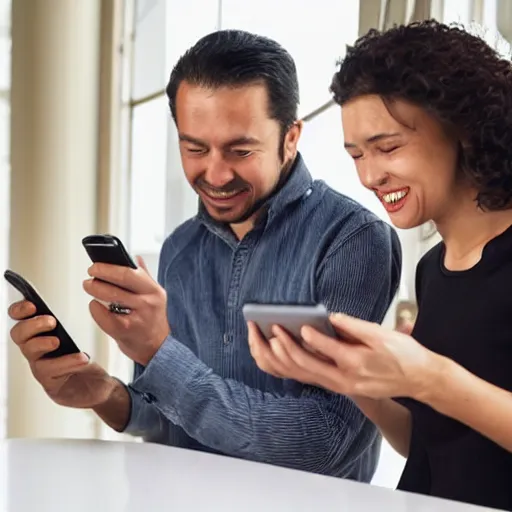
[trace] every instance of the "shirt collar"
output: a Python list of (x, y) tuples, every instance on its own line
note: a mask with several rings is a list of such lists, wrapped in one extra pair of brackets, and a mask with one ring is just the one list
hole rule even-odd
[[(311, 188), (313, 181), (312, 177), (300, 153), (298, 152), (289, 176), (282, 188), (274, 195), (270, 197), (262, 207), (261, 211), (262, 213), (259, 221), (267, 225), (277, 217), (292, 203), (304, 196)], [(231, 233), (227, 226), (219, 223), (215, 221), (210, 217), (201, 201), (200, 200), (197, 218), (209, 229), (216, 234), (221, 236), (227, 230)]]

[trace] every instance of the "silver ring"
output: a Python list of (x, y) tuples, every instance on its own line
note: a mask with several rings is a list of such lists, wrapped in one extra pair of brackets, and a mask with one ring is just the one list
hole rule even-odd
[(126, 315), (131, 313), (131, 309), (123, 306), (117, 303), (110, 303), (109, 306), (109, 311), (115, 314), (117, 314)]

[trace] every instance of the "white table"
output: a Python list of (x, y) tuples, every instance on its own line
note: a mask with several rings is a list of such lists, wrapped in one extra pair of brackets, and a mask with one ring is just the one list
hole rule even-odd
[(486, 509), (399, 492), (363, 484), (229, 458), (151, 444), (76, 440), (32, 440), (12, 439), (0, 443), (0, 511), (17, 512), (145, 512), (175, 511), (270, 512), (276, 511), (313, 512), (345, 511), (350, 512), (410, 512), (478, 512)]

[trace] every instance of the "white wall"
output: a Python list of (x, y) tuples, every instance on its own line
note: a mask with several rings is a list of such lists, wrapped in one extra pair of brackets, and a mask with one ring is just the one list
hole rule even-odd
[[(9, 160), (10, 128), (10, 107), (9, 103), (10, 75), (10, 29), (11, 23), (10, 0), (0, 0), (0, 7), (0, 270), (7, 268), (8, 252), (10, 205), (9, 197), (10, 183), (10, 164)], [(0, 342), (0, 439), (5, 436), (7, 388), (7, 345), (8, 341), (6, 316), (4, 312), (7, 306), (7, 287), (2, 277), (0, 283)]]

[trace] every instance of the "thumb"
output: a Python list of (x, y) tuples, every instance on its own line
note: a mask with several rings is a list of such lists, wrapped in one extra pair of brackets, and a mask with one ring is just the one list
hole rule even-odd
[(143, 269), (148, 275), (151, 275), (144, 260), (141, 256), (136, 256), (137, 263), (139, 267)]
[(372, 345), (377, 339), (382, 337), (382, 327), (375, 323), (363, 320), (341, 313), (337, 313), (330, 316), (330, 321), (339, 337), (346, 341), (360, 343), (368, 345)]

